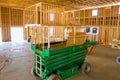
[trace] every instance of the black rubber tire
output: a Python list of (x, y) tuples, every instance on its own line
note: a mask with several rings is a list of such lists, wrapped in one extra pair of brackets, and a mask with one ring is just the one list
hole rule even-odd
[(120, 57), (119, 55), (116, 59), (116, 63), (119, 64), (120, 64)]
[(62, 80), (62, 79), (59, 75), (55, 74), (51, 74), (48, 79), (49, 80)]
[(89, 74), (91, 71), (91, 65), (89, 63), (85, 62), (84, 62), (81, 68), (82, 73), (85, 74)]

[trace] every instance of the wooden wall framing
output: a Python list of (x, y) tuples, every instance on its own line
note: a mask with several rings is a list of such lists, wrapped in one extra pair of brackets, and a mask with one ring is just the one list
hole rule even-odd
[(0, 26), (2, 29), (2, 40), (3, 42), (10, 41), (11, 41), (11, 33), (10, 30), (11, 32), (11, 27), (23, 27), (23, 10), (11, 8), (5, 7), (0, 7)]
[(10, 19), (11, 23), (11, 26), (16, 27), (14, 26), (19, 27), (23, 27), (23, 11), (24, 10), (20, 9), (11, 8), (10, 11), (11, 21)]
[[(111, 43), (112, 39), (116, 39), (120, 40), (120, 15), (119, 10), (120, 10), (119, 8), (120, 6), (111, 6), (109, 7), (96, 8), (92, 9), (78, 10), (75, 10), (67, 11), (63, 14), (66, 14), (70, 17), (69, 18), (63, 17), (66, 18), (62, 20), (66, 20), (62, 22), (73, 20), (71, 22), (73, 21), (73, 25), (88, 26), (96, 26), (100, 27), (99, 40), (99, 42), (103, 43), (107, 43), (107, 44)], [(96, 9), (98, 10), (98, 15), (96, 16), (92, 16), (92, 10), (93, 10)], [(75, 19), (77, 18), (75, 17), (76, 15), (79, 19), (76, 21)], [(79, 14), (75, 14), (76, 12), (77, 11), (79, 12)], [(74, 15), (74, 18), (73, 16), (69, 16), (70, 15), (70, 13), (72, 13), (71, 15)], [(72, 18), (74, 19), (71, 19)]]
[[(42, 3), (40, 3), (29, 7), (24, 10), (24, 24), (38, 24), (52, 26), (52, 25), (55, 26), (55, 25), (60, 26), (58, 25), (63, 26), (67, 26), (71, 25), (78, 26), (98, 26), (100, 29), (99, 38), (99, 42), (104, 43), (110, 43), (114, 38), (116, 39), (120, 39), (120, 19), (119, 8), (120, 6), (111, 6), (98, 8), (81, 10), (75, 10), (72, 8), (67, 8), (62, 6), (50, 4)], [(50, 19), (49, 15), (50, 13), (54, 13), (55, 15), (55, 20), (53, 22), (49, 21)], [(96, 16), (92, 16), (92, 10), (93, 10), (96, 9), (98, 10), (98, 15)]]
[[(67, 10), (71, 10), (73, 8), (70, 8), (58, 5), (52, 4), (43, 3), (39, 3), (35, 5), (33, 5), (24, 9), (24, 24), (35, 24), (50, 25), (55, 25), (59, 26), (60, 25), (64, 25), (63, 19), (65, 15), (63, 17), (63, 12)], [(50, 21), (50, 14), (53, 13), (54, 15), (54, 21)]]
[[(25, 24), (40, 24), (46, 26), (46, 25), (49, 26), (63, 26), (64, 24), (64, 27), (66, 23), (68, 23), (67, 19), (65, 22), (64, 20), (65, 18), (63, 17), (67, 17), (70, 18), (66, 15), (63, 15), (63, 12), (67, 10), (71, 10), (73, 8), (70, 8), (58, 5), (45, 3), (39, 3), (34, 5), (33, 5), (24, 9), (24, 21), (23, 21), (25, 26)], [(24, 34), (24, 36), (25, 34), (24, 39), (27, 39), (27, 32), (31, 32), (27, 30), (30, 30), (26, 28), (24, 28), (24, 32), (25, 30)], [(50, 15), (51, 13), (54, 14), (54, 21), (50, 21)]]

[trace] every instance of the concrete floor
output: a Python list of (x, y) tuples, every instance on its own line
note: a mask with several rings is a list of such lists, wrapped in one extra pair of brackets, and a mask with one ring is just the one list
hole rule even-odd
[[(32, 75), (31, 71), (33, 64), (34, 57), (33, 59), (34, 54), (32, 53), (34, 53), (30, 48), (30, 44), (26, 43), (28, 42), (17, 43), (13, 43), (10, 42), (6, 43), (0, 44), (0, 62), (1, 64), (3, 60), (6, 60), (5, 64), (1, 70), (0, 68), (0, 80), (40, 80)], [(116, 57), (119, 56), (120, 56), (120, 50), (116, 49), (113, 49), (108, 46), (107, 47), (101, 46), (95, 46), (97, 47), (93, 50), (91, 55), (87, 56), (86, 61), (87, 62), (88, 62), (92, 65), (92, 69), (91, 73), (87, 75), (80, 73), (72, 77), (67, 79), (68, 80), (120, 80), (120, 75), (119, 77), (120, 71), (120, 65), (115, 62)]]

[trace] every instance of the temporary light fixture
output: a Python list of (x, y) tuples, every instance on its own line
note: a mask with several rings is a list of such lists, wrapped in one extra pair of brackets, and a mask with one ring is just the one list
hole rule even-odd
[(37, 7), (42, 5), (41, 1), (40, 3), (37, 3), (36, 5)]
[(61, 12), (61, 15), (63, 15), (63, 12)]
[(50, 21), (54, 21), (54, 14), (52, 13), (50, 13)]
[(118, 14), (120, 14), (120, 8), (119, 6), (119, 10)]
[(97, 16), (98, 15), (98, 11), (99, 10), (95, 9), (93, 10), (92, 11), (92, 16)]

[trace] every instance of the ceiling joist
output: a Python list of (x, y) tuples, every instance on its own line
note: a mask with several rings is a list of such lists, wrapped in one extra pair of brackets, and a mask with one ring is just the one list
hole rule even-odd
[(40, 2), (44, 2), (47, 3), (60, 5), (74, 8), (80, 8), (80, 9), (92, 7), (97, 6), (101, 6), (111, 4), (115, 4), (120, 3), (120, 0), (0, 0), (0, 6), (14, 7), (17, 8), (25, 8), (29, 6), (33, 5)]

